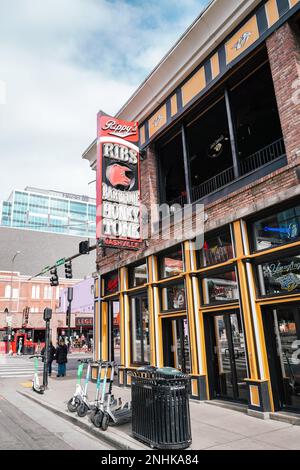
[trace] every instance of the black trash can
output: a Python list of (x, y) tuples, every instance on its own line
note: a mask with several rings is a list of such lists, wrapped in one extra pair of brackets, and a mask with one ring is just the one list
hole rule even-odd
[(185, 449), (189, 447), (192, 441), (190, 420), (189, 401), (190, 377), (173, 368), (165, 368), (159, 369), (151, 367), (147, 367), (139, 369), (132, 374), (132, 433), (135, 438), (147, 444), (153, 448), (162, 449)]

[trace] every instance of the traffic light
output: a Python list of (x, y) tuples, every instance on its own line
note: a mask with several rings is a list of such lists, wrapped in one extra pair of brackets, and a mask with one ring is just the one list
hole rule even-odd
[(85, 241), (83, 241), (79, 243), (79, 253), (82, 254), (89, 254), (89, 249), (90, 247), (89, 240)]
[(71, 261), (67, 261), (65, 264), (65, 278), (70, 279), (74, 278), (73, 277), (72, 272), (72, 263)]
[(57, 286), (59, 285), (59, 281), (57, 273), (57, 269), (55, 268), (51, 269), (50, 272), (51, 276), (50, 281), (50, 285), (53, 286)]

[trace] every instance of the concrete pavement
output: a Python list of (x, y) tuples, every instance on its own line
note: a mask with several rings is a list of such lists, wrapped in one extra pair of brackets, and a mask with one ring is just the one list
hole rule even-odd
[[(190, 449), (197, 450), (242, 450), (300, 450), (300, 426), (294, 426), (288, 423), (272, 420), (263, 420), (249, 416), (245, 413), (224, 408), (208, 403), (202, 403), (191, 401), (190, 405), (193, 443)], [(49, 388), (44, 395), (38, 395), (31, 391), (24, 389), (22, 393), (37, 401), (42, 405), (77, 425), (81, 427), (86, 431), (108, 440), (111, 444), (124, 449), (142, 449), (146, 447), (131, 437), (131, 425), (129, 424), (118, 427), (111, 427), (105, 432), (97, 429), (90, 423), (88, 418), (79, 418), (74, 414), (67, 411), (66, 403), (73, 393), (75, 388), (75, 379), (64, 380), (64, 379), (49, 379)], [(130, 389), (114, 387), (114, 393), (115, 397), (121, 396), (123, 400), (130, 399)], [(90, 399), (94, 398), (95, 385), (90, 383), (89, 394)]]

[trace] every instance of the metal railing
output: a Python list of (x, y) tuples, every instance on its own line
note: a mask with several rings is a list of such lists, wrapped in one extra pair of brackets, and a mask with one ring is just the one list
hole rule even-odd
[(249, 173), (282, 156), (285, 155), (285, 149), (283, 137), (269, 145), (261, 149), (245, 159), (240, 161), (240, 172), (241, 176)]
[(234, 180), (234, 169), (235, 168), (231, 167), (211, 178), (200, 185), (196, 187), (192, 188), (192, 201), (196, 201), (200, 199), (206, 195), (212, 193), (218, 189), (223, 187)]
[[(244, 176), (283, 156), (286, 154), (284, 142), (283, 138), (280, 138), (269, 145), (259, 150), (245, 159), (240, 160), (240, 167), (239, 169), (240, 177)], [(197, 186), (193, 188), (191, 194), (193, 202), (197, 201), (209, 194), (210, 194), (222, 188), (231, 183), (236, 179), (234, 173), (234, 167), (232, 166)], [(180, 196), (168, 203), (169, 205), (178, 204), (182, 206), (187, 202), (186, 196)]]

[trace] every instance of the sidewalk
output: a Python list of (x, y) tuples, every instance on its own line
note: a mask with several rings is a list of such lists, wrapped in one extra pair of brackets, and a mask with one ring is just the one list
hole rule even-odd
[[(294, 426), (290, 424), (272, 420), (263, 420), (249, 416), (243, 412), (230, 410), (214, 405), (210, 402), (202, 403), (190, 401), (190, 406), (193, 442), (191, 448), (193, 450), (256, 450), (300, 450), (300, 426)], [(65, 380), (60, 378), (49, 378), (49, 388), (44, 395), (39, 395), (28, 388), (19, 387), (18, 391), (32, 400), (87, 431), (104, 441), (121, 449), (134, 450), (150, 449), (131, 436), (131, 423), (114, 428), (110, 426), (106, 432), (99, 430), (92, 425), (87, 417), (83, 418), (78, 418), (76, 413), (70, 413), (67, 409), (67, 402), (74, 392), (76, 379)], [(123, 401), (130, 400), (131, 390), (114, 386), (113, 392), (115, 397), (121, 397)], [(95, 392), (95, 384), (91, 383), (89, 389), (89, 398), (93, 399)]]

